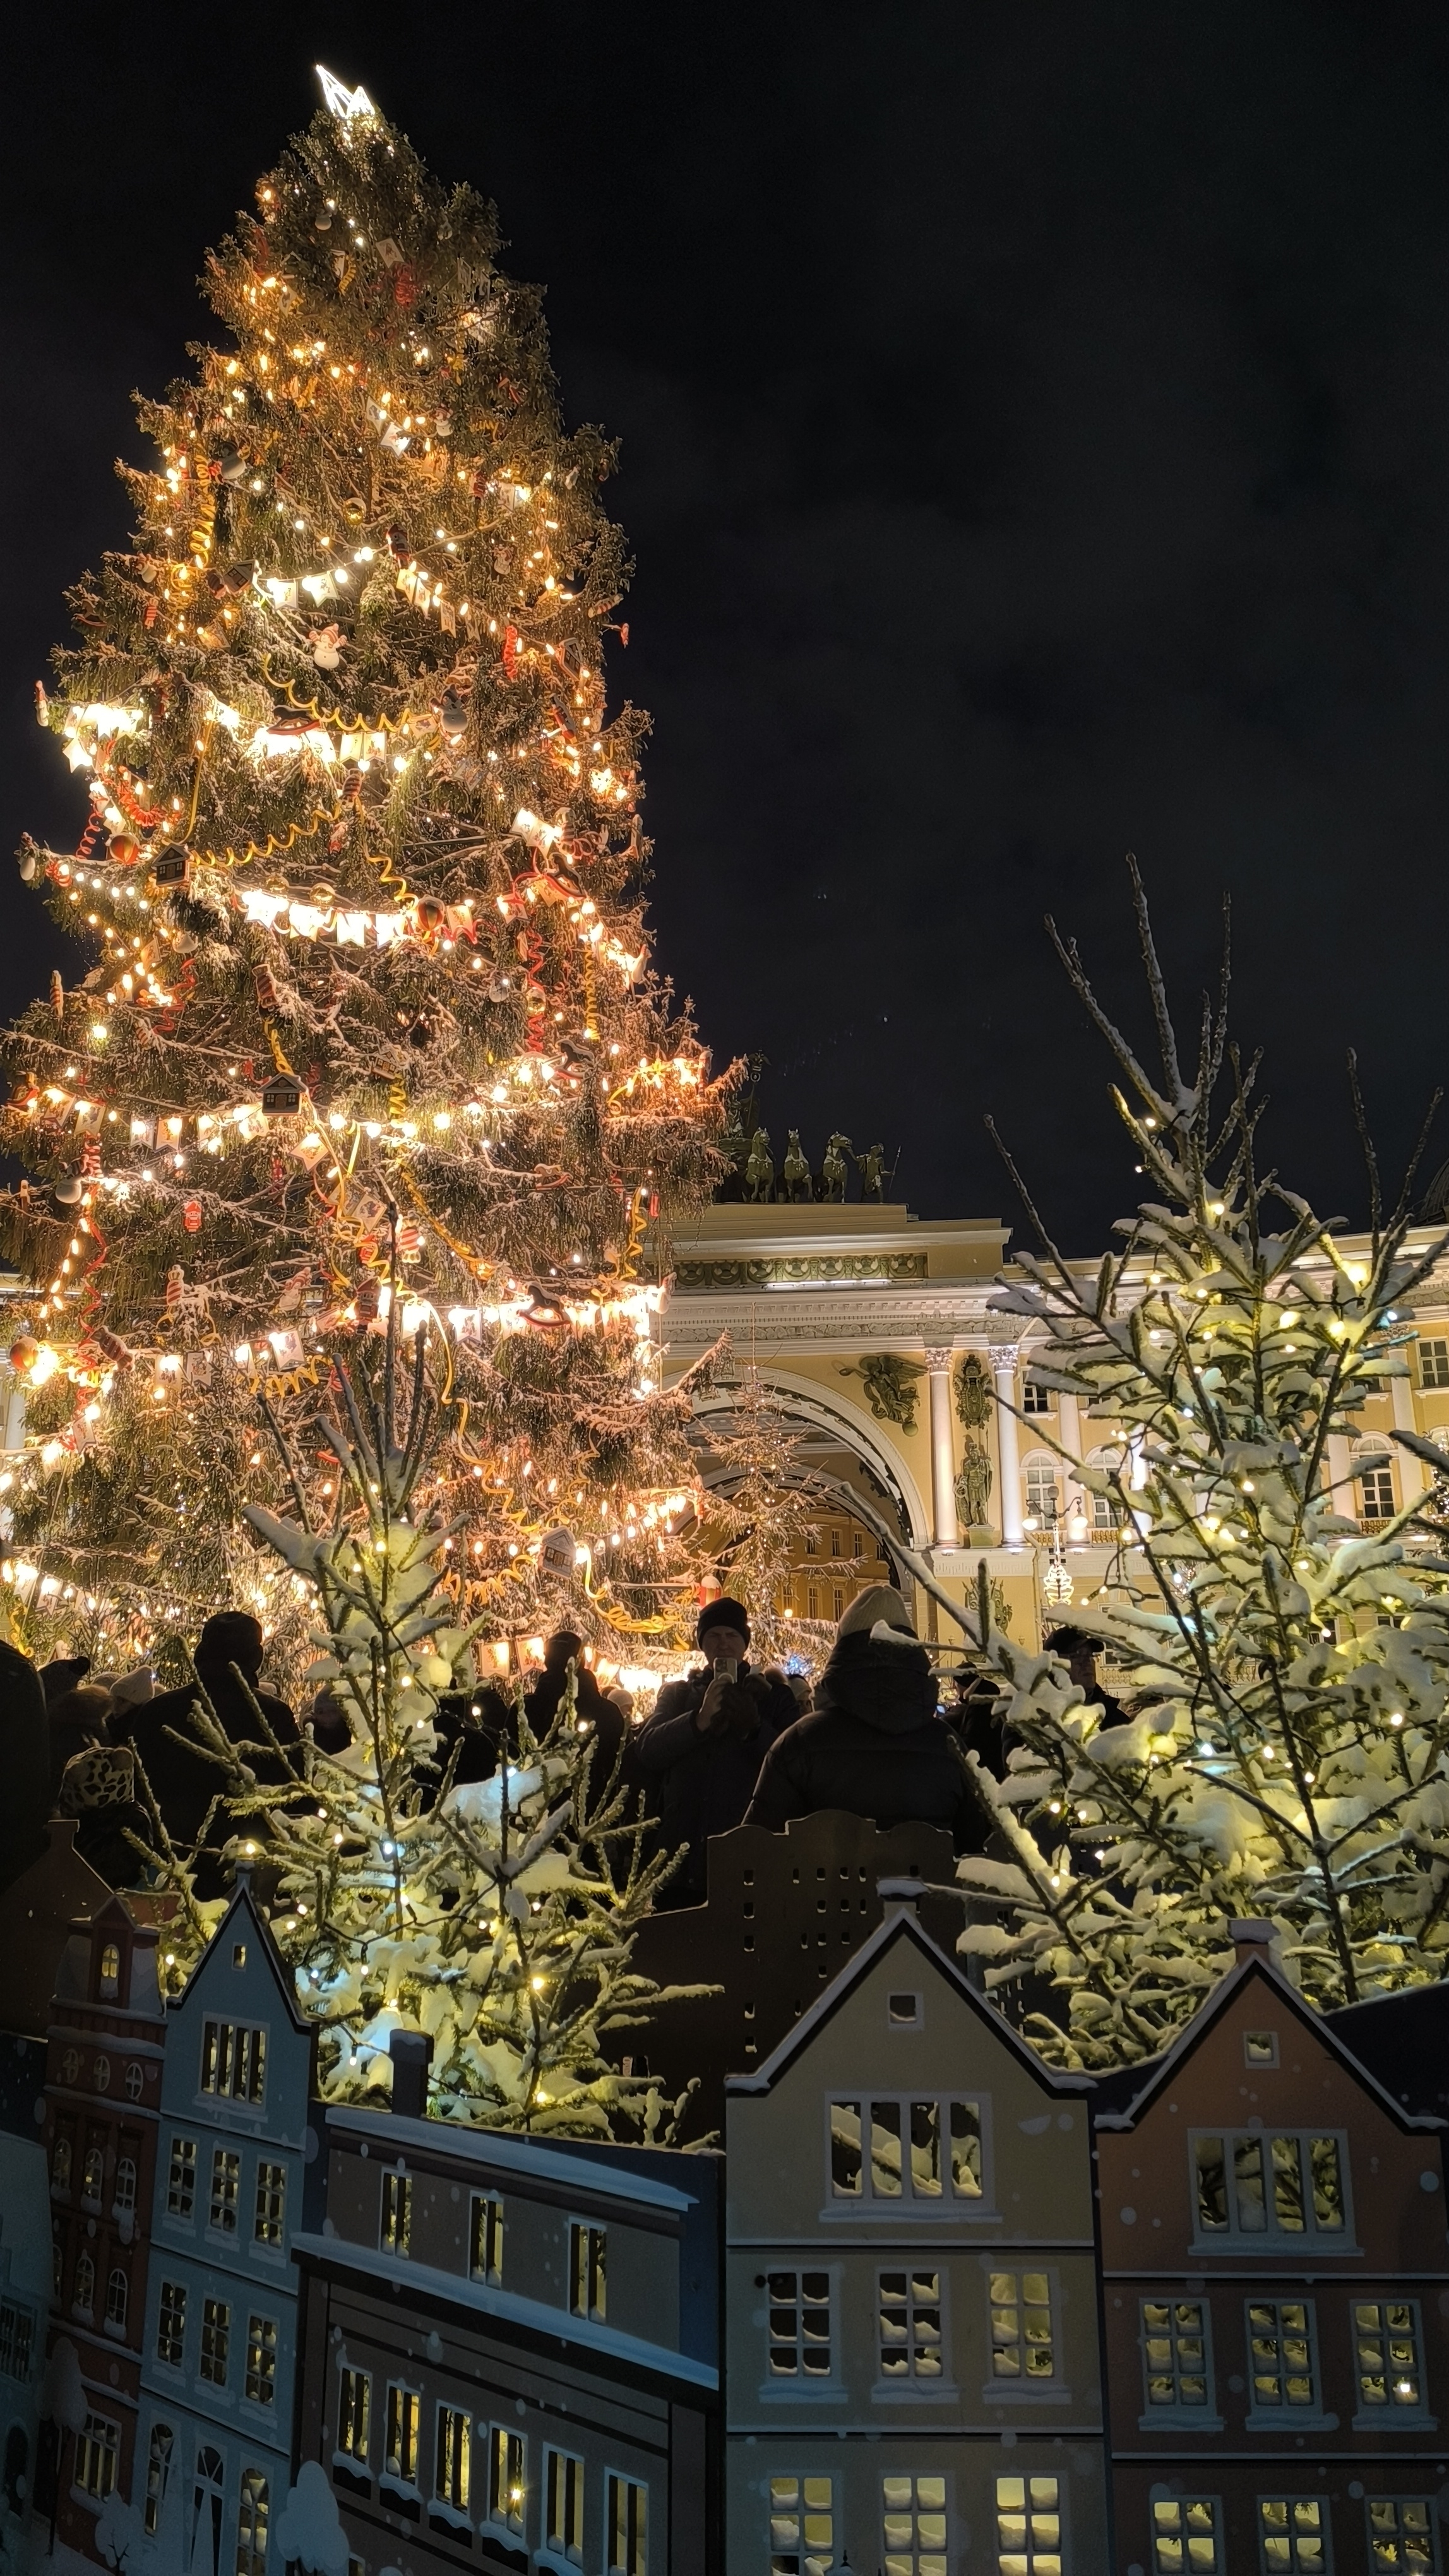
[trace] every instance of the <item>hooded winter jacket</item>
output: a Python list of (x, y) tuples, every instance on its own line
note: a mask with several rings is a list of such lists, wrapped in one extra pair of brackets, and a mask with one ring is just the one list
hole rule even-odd
[(840, 1637), (816, 1687), (816, 1710), (784, 1731), (766, 1758), (745, 1822), (780, 1831), (793, 1818), (833, 1808), (870, 1818), (883, 1830), (903, 1821), (939, 1826), (951, 1832), (956, 1850), (970, 1849), (980, 1837), (976, 1802), (950, 1730), (936, 1712), (936, 1686), (925, 1650), (914, 1638), (877, 1626)]

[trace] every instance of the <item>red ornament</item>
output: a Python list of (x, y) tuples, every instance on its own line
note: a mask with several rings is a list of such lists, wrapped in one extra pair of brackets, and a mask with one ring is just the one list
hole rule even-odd
[(354, 1295), (354, 1307), (358, 1323), (369, 1323), (377, 1318), (380, 1305), (380, 1282), (370, 1273), (359, 1282)]
[(516, 674), (520, 639), (517, 627), (509, 623), (505, 626), (501, 657), (505, 676), (511, 681)]
[(256, 996), (259, 1006), (264, 1012), (273, 1013), (277, 1008), (277, 990), (271, 971), (264, 967), (255, 969), (254, 980)]
[(185, 1229), (188, 1233), (194, 1234), (200, 1230), (203, 1212), (200, 1201), (193, 1197), (185, 1202), (183, 1210), (183, 1221)]

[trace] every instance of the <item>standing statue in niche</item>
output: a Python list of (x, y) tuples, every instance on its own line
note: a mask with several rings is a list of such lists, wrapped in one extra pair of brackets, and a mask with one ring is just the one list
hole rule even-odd
[(782, 1168), (783, 1197), (792, 1203), (801, 1200), (809, 1202), (813, 1196), (809, 1163), (801, 1148), (798, 1129), (790, 1129), (788, 1133), (787, 1153)]
[(878, 1143), (868, 1147), (863, 1156), (855, 1157), (860, 1177), (862, 1201), (882, 1201), (884, 1194), (884, 1144)]
[(822, 1196), (826, 1201), (841, 1202), (845, 1201), (848, 1175), (847, 1156), (851, 1148), (851, 1140), (842, 1134), (834, 1132), (829, 1139), (822, 1167)]
[(768, 1130), (758, 1126), (752, 1138), (745, 1170), (745, 1189), (750, 1200), (758, 1204), (772, 1199), (775, 1173)]
[(958, 1515), (965, 1528), (973, 1534), (987, 1527), (994, 1472), (986, 1447), (969, 1431), (965, 1443), (962, 1464), (955, 1481), (955, 1493)]

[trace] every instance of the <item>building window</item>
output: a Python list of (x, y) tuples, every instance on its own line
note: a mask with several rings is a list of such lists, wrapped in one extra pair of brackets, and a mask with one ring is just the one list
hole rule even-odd
[(1140, 2331), (1144, 2367), (1145, 2403), (1148, 2410), (1207, 2409), (1212, 2399), (1207, 2304), (1202, 2301), (1143, 2300), (1140, 2304)]
[(184, 2364), (187, 2293), (185, 2285), (163, 2280), (160, 2285), (156, 2355), (158, 2360), (172, 2367), (181, 2368)]
[(120, 2444), (120, 2426), (93, 2413), (88, 2413), (76, 2449), (75, 2483), (83, 2492), (98, 2499), (108, 2496), (116, 2486)]
[(106, 2325), (117, 2334), (123, 2334), (126, 2328), (129, 2299), (129, 2283), (126, 2269), (118, 2266), (111, 2269), (108, 2278), (106, 2304)]
[(265, 2026), (207, 2020), (203, 2026), (200, 2086), (201, 2093), (261, 2105), (264, 2096), (267, 2034)]
[(859, 1530), (854, 1530), (852, 1534), (852, 1559), (862, 1559), (865, 1552), (865, 1534)]
[(1059, 2482), (1056, 2476), (997, 2477), (996, 2482), (997, 2535), (997, 2568), (1000, 2576), (1063, 2576)]
[(832, 2367), (831, 2332), (831, 2281), (828, 2271), (799, 2272), (792, 2270), (768, 2274), (768, 2367), (772, 2376), (829, 2375)]
[(280, 2248), (284, 2240), (285, 2205), (287, 2175), (286, 2166), (262, 2160), (257, 2168), (254, 2215), (254, 2242)]
[(170, 2152), (167, 2200), (167, 2215), (189, 2221), (193, 2217), (196, 2176), (197, 2148), (194, 2140), (173, 2135)]
[(488, 2509), (491, 2521), (517, 2534), (523, 2534), (526, 2498), (524, 2436), (505, 2427), (493, 2427), (490, 2440)]
[(1418, 2310), (1412, 2302), (1355, 2303), (1354, 2312), (1356, 2370), (1361, 2407), (1385, 2410), (1386, 2421), (1394, 2409), (1420, 2410), (1423, 2403)]
[(411, 2181), (405, 2173), (384, 2173), (382, 2180), (380, 2243), (382, 2250), (401, 2256), (409, 2254)]
[(72, 2143), (68, 2137), (59, 2137), (55, 2144), (52, 2167), (52, 2188), (58, 2193), (69, 2193), (71, 2185), (72, 2163)]
[(1259, 2498), (1260, 2562), (1263, 2576), (1325, 2576), (1329, 2565), (1327, 2550), (1327, 2515), (1325, 2503), (1316, 2497)]
[(1157, 2498), (1152, 2504), (1153, 2576), (1227, 2576), (1219, 2499), (1212, 2497)]
[(946, 2482), (943, 2475), (886, 2475), (881, 2480), (883, 2558), (884, 2576), (947, 2576)]
[(1022, 1412), (1027, 1418), (1048, 1416), (1052, 1410), (1052, 1390), (1028, 1377), (1023, 1381), (1022, 1396)]
[(1431, 2500), (1374, 2497), (1367, 2500), (1368, 2566), (1378, 2576), (1437, 2576), (1439, 2561), (1434, 2531), (1435, 2510)]
[(805, 1535), (805, 1552), (808, 1557), (815, 1557), (819, 1555), (819, 1533), (817, 1528), (809, 1527)]
[(174, 2433), (168, 2425), (156, 2423), (150, 2428), (143, 2518), (146, 2535), (154, 2537), (158, 2531), (174, 2464)]
[(1060, 1515), (1060, 1495), (1055, 1461), (1048, 1456), (1038, 1456), (1027, 1461), (1025, 1469), (1026, 1508), (1028, 1523), (1033, 1526), (1051, 1527)]
[(139, 2101), (143, 2092), (145, 2080), (144, 2068), (140, 2062), (133, 2060), (127, 2064), (124, 2077), (125, 2090), (129, 2099), (134, 2102)]
[(416, 2485), (418, 2460), (418, 2434), (420, 2403), (417, 2392), (399, 2384), (390, 2384), (387, 2391), (385, 2470), (390, 2477), (410, 2486)]
[(234, 2236), (237, 2230), (240, 2172), (240, 2154), (235, 2151), (218, 2149), (213, 2152), (209, 2212), (209, 2227)]
[(606, 2229), (573, 2221), (570, 2225), (570, 2310), (577, 2317), (602, 2322), (606, 2314)]
[(829, 1552), (832, 1559), (840, 1558), (843, 1553), (843, 1532), (837, 1527), (832, 1527), (830, 1534), (830, 1547)]
[(983, 2108), (977, 2101), (899, 2098), (871, 2100), (868, 2105), (870, 2148), (868, 2163), (862, 2153), (862, 2101), (833, 2101), (829, 2106), (831, 2197), (863, 2201), (939, 2200), (948, 2184), (951, 2198), (979, 2201), (983, 2194)]
[(203, 2320), (199, 2377), (216, 2385), (225, 2385), (228, 2373), (230, 2321), (230, 2304), (208, 2297), (203, 2301)]
[(832, 1585), (832, 1616), (838, 1621), (843, 1614), (845, 1603), (844, 1589), (840, 1584)]
[(118, 1945), (109, 1941), (102, 1948), (100, 1960), (100, 1991), (103, 1998), (117, 1995), (120, 1973), (120, 1954)]
[(1384, 1465), (1365, 1470), (1357, 1475), (1360, 1492), (1360, 1519), (1367, 1524), (1375, 1524), (1391, 1519), (1396, 1508), (1391, 1467)]
[(647, 2576), (647, 2486), (613, 2472), (609, 2473), (607, 2502), (608, 2576)]
[(116, 2214), (135, 2212), (138, 2174), (135, 2159), (127, 2154), (118, 2158), (114, 2184), (113, 2207)]
[(251, 2314), (248, 2324), (245, 2376), (245, 2395), (251, 2402), (269, 2407), (275, 2403), (277, 2358), (277, 2324), (271, 2319)]
[(248, 2468), (240, 2475), (235, 2576), (265, 2576), (269, 2519), (269, 2491), (267, 2479), (259, 2470)]
[(466, 2513), (469, 2505), (472, 2432), (471, 2417), (467, 2412), (445, 2405), (438, 2405), (436, 2424), (435, 2497), (461, 2513)]
[(545, 2535), (548, 2550), (574, 2563), (582, 2564), (584, 2544), (584, 2460), (573, 2455), (551, 2450), (545, 2453), (545, 2480), (546, 2502)]
[(1346, 2250), (1346, 2147), (1340, 2136), (1305, 2133), (1272, 2134), (1260, 2130), (1219, 2136), (1197, 2134), (1192, 2141), (1198, 2238), (1243, 2238), (1257, 2243), (1315, 2240), (1326, 2250)]
[(0, 2375), (23, 2382), (29, 2379), (33, 2340), (34, 2318), (32, 2311), (12, 2300), (0, 2301)]
[(95, 2265), (89, 2253), (82, 2251), (76, 2263), (74, 2287), (74, 2306), (88, 2317), (93, 2313), (95, 2292)]
[(82, 2199), (98, 2208), (101, 2200), (104, 2180), (104, 2150), (98, 2145), (93, 2145), (86, 2153), (83, 2169), (82, 2188)]
[(1420, 1381), (1422, 1386), (1429, 1389), (1449, 1389), (1449, 1339), (1431, 1338), (1419, 1341)]
[(365, 2465), (369, 2462), (371, 2377), (368, 2372), (344, 2368), (341, 2372), (338, 2435), (338, 2447), (352, 2458)]
[(991, 2272), (989, 2280), (993, 2375), (998, 2381), (1045, 2382), (1055, 2377), (1055, 2357), (1050, 2282), (1046, 2272)]
[(470, 2267), (473, 2278), (499, 2285), (503, 2278), (504, 2204), (501, 2198), (476, 2193), (471, 2200), (470, 2223)]
[(1247, 2306), (1252, 2413), (1290, 2409), (1317, 2410), (1317, 2398), (1313, 2343), (1313, 2304), (1305, 2301), (1251, 2302)]
[(819, 1619), (819, 1596), (818, 1587), (810, 1584), (807, 1588), (807, 1616), (811, 1621)]
[(824, 2576), (834, 2565), (834, 2525), (832, 2480), (827, 2477), (773, 2477), (770, 2482), (770, 2576)]
[(942, 2341), (939, 2273), (920, 2271), (886, 2271), (878, 2275), (878, 2327), (879, 2371), (881, 2379), (939, 2379), (942, 2374)]

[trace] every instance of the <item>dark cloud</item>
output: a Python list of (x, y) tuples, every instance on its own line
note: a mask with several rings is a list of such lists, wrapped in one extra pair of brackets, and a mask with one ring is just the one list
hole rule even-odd
[[(657, 719), (648, 768), (660, 951), (718, 1050), (763, 1052), (767, 1118), (901, 1146), (900, 1182), (927, 1212), (982, 1213), (1007, 1202), (980, 1120), (994, 1108), (1071, 1242), (1096, 1243), (1132, 1185), (1094, 1041), (1065, 991), (1039, 926), (1054, 911), (1140, 1027), (1121, 854), (1137, 850), (1185, 997), (1211, 971), (1221, 893), (1235, 898), (1243, 1036), (1268, 1045), (1277, 1158), (1335, 1207), (1363, 1206), (1343, 1103), (1342, 1053), (1356, 1043), (1385, 1145), (1399, 1150), (1445, 1063), (1446, 827), (1446, 28), (1439, 9), (1233, 0), (1196, 12), (1139, 0), (973, 4), (500, 9), (457, 13), (261, 7), (209, 30), (189, 9), (152, 8), (145, 33), (82, 8), (29, 33), (13, 74), (0, 323), (12, 364), (0, 453), (10, 523), (3, 687), (8, 828), (62, 828), (79, 803), (27, 718), (28, 687), (60, 625), (59, 587), (125, 525), (108, 459), (126, 443), (128, 384), (162, 382), (199, 323), (190, 281), (284, 131), (310, 112), (314, 56), (367, 83), (438, 166), (497, 196), (516, 271), (545, 279), (566, 403), (624, 437), (617, 503), (638, 555), (629, 647), (613, 674)], [(17, 895), (0, 964), (0, 1008), (18, 1004), (50, 959)], [(126, 113), (81, 132), (77, 84)]]

